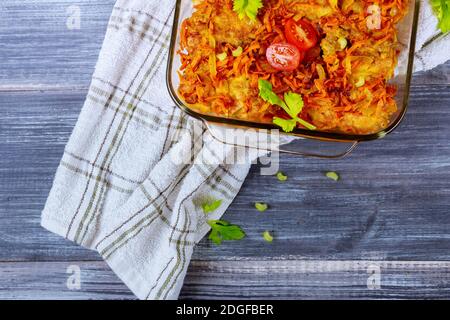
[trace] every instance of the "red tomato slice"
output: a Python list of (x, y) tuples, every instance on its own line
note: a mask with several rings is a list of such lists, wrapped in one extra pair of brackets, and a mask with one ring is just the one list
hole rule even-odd
[(318, 37), (317, 32), (313, 25), (305, 20), (296, 21), (293, 19), (289, 19), (285, 26), (285, 35), (288, 42), (294, 45), (299, 49), (305, 51), (315, 46), (318, 42)]
[(292, 71), (296, 69), (299, 65), (301, 61), (304, 57), (304, 53), (299, 51), (297, 47), (291, 44), (287, 43), (277, 43), (273, 44), (267, 48), (266, 55), (268, 61), (271, 66), (276, 69), (282, 71)]

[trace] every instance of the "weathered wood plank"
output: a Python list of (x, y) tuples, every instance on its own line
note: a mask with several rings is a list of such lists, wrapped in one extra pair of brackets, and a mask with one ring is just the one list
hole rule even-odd
[[(0, 37), (2, 45), (0, 64), (0, 90), (4, 90), (21, 88), (26, 90), (51, 88), (55, 89), (86, 88), (89, 84), (104, 36), (109, 17), (115, 2), (114, 0), (83, 0), (75, 2), (70, 0), (54, 0), (48, 1), (26, 0), (2, 0), (0, 4)], [(66, 24), (70, 16), (76, 13), (77, 7), (80, 11), (80, 29), (69, 29)]]
[[(181, 295), (181, 299), (342, 299), (391, 298), (395, 299), (416, 298), (426, 299), (450, 297), (450, 262), (409, 262), (335, 261), (282, 261), (252, 260), (250, 261), (194, 261), (191, 265)], [(112, 272), (104, 262), (75, 262), (0, 263), (0, 299), (76, 299), (134, 299), (133, 295), (120, 280)], [(73, 267), (67, 272), (70, 266), (80, 267), (80, 290), (67, 285), (68, 278), (73, 274)]]
[[(106, 264), (102, 262), (73, 262), (41, 263), (0, 263), (0, 299), (111, 299), (134, 299), (133, 295), (114, 273), (110, 270)], [(71, 290), (67, 285), (68, 278), (72, 274), (68, 274), (68, 268), (73, 265), (80, 267), (81, 290)]]
[[(282, 156), (280, 168), (290, 176), (288, 182), (282, 184), (272, 177), (260, 176), (258, 166), (253, 168), (241, 192), (225, 217), (241, 225), (248, 233), (247, 240), (216, 247), (205, 240), (196, 248), (195, 260), (219, 260), (243, 257), (260, 257), (262, 252), (269, 257), (295, 257), (302, 259), (450, 260), (450, 214), (448, 207), (450, 196), (450, 146), (447, 141), (448, 125), (450, 121), (450, 86), (417, 87), (413, 90), (410, 109), (405, 121), (397, 131), (384, 140), (364, 144), (345, 160), (329, 161)], [(57, 260), (99, 260), (98, 255), (75, 246), (43, 230), (39, 225), (39, 217), (65, 144), (73, 127), (85, 93), (16, 93), (0, 94), (0, 144), (1, 148), (0, 167), (0, 261)], [(272, 209), (262, 215), (252, 208), (253, 201), (268, 201)], [(334, 170), (341, 172), (342, 182), (335, 183), (323, 177), (323, 171)], [(265, 229), (274, 231), (276, 242), (269, 246), (260, 237)]]
[[(225, 217), (243, 226), (248, 234), (247, 240), (215, 247), (205, 240), (198, 246), (182, 294), (183, 298), (347, 298), (449, 298), (449, 280), (450, 214), (448, 209), (450, 190), (450, 146), (447, 140), (450, 116), (450, 62), (431, 71), (415, 75), (410, 111), (404, 123), (395, 133), (384, 140), (363, 145), (348, 159), (336, 161), (323, 161), (282, 156), (281, 167), (289, 176), (289, 182), (281, 184), (271, 177), (260, 176), (258, 165), (253, 168), (241, 192)], [(76, 120), (94, 69), (114, 0), (80, 0), (75, 4), (69, 0), (3, 0), (0, 4), (0, 103), (0, 261), (7, 261), (0, 264), (0, 298), (64, 298), (133, 299), (132, 295), (95, 253), (82, 249), (40, 228), (39, 217), (65, 144)], [(361, 262), (343, 262), (343, 260), (371, 259), (382, 265), (382, 290), (370, 291), (365, 287), (367, 273)], [(85, 279), (81, 291), (68, 291), (64, 284), (67, 278), (66, 269), (69, 264), (80, 264)], [(80, 8), (81, 25), (79, 30), (70, 30), (65, 26), (69, 15), (67, 9), (73, 4)], [(255, 212), (251, 203), (261, 200), (270, 202), (271, 210), (263, 214)], [(344, 179), (336, 184), (324, 178), (322, 172), (336, 169)], [(261, 240), (261, 231), (273, 229), (276, 239), (271, 246)], [(385, 260), (423, 260), (393, 266)], [(15, 261), (43, 261), (50, 261), (35, 263)], [(333, 272), (343, 264), (348, 266)]]
[[(2, 47), (0, 54), (0, 90), (27, 90), (64, 89), (73, 88), (86, 89), (89, 84), (103, 39), (109, 17), (113, 8), (114, 0), (82, 0), (75, 3), (71, 0), (55, 0), (49, 1), (27, 0), (2, 0), (0, 4), (0, 36)], [(414, 80), (416, 84), (450, 84), (450, 62), (445, 65), (428, 72), (417, 75)], [(75, 5), (80, 9), (80, 29), (68, 29), (66, 23), (73, 11), (68, 11), (68, 8)]]
[(445, 84), (450, 84), (450, 61), (442, 65), (437, 67), (431, 70), (426, 71), (417, 73), (414, 75), (412, 83), (414, 84), (421, 85)]

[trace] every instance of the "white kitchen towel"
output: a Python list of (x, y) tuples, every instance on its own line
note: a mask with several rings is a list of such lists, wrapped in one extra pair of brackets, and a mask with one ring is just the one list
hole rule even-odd
[(431, 7), (429, 0), (421, 0), (421, 10), (420, 8), (418, 31), (416, 39), (416, 50), (414, 71), (420, 71), (429, 70), (449, 60), (450, 58), (450, 33), (442, 34), (438, 28), (438, 20)]
[[(237, 194), (249, 170), (252, 160), (258, 156), (257, 151), (240, 150), (218, 143), (206, 131), (202, 123), (187, 116), (175, 107), (166, 89), (165, 72), (175, 0), (118, 0), (114, 8), (87, 98), (74, 131), (66, 147), (51, 191), (42, 215), (42, 226), (87, 248), (98, 251), (112, 269), (140, 299), (176, 299), (181, 289), (194, 247), (209, 231), (206, 219), (219, 219)], [(450, 58), (449, 43), (436, 42), (432, 47), (443, 51), (426, 50), (416, 53), (426, 61), (418, 69), (428, 68)], [(206, 218), (199, 205), (212, 199), (223, 199), (221, 207)], [(431, 38), (436, 31), (435, 22), (428, 16), (423, 18), (422, 31), (424, 38)]]

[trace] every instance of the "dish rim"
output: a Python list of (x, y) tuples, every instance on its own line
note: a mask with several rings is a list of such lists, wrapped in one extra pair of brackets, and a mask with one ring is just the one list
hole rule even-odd
[(177, 54), (176, 50), (179, 21), (182, 0), (176, 0), (175, 9), (170, 42), (169, 53), (166, 72), (166, 85), (172, 99), (180, 109), (189, 115), (199, 120), (226, 126), (246, 128), (272, 130), (276, 129), (285, 135), (318, 140), (342, 142), (358, 142), (375, 140), (383, 138), (394, 131), (398, 127), (405, 117), (409, 104), (410, 92), (414, 61), (420, 6), (420, 0), (409, 0), (415, 2), (410, 42), (410, 49), (408, 55), (408, 63), (406, 75), (405, 89), (403, 95), (403, 102), (402, 109), (392, 123), (386, 128), (376, 133), (365, 135), (349, 134), (321, 131), (312, 131), (307, 129), (295, 128), (293, 132), (289, 133), (283, 132), (278, 126), (268, 123), (260, 123), (251, 121), (229, 118), (203, 114), (192, 109), (178, 97), (177, 90), (173, 85), (172, 76), (174, 65), (174, 59)]

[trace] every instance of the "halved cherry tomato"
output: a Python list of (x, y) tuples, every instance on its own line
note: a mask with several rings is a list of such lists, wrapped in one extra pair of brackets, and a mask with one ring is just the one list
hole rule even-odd
[(299, 51), (297, 47), (291, 44), (287, 43), (277, 43), (273, 44), (267, 48), (266, 55), (268, 61), (271, 66), (276, 69), (282, 71), (292, 71), (297, 68), (304, 57), (304, 53)]
[(296, 21), (293, 19), (289, 19), (285, 26), (285, 35), (288, 42), (294, 45), (299, 49), (305, 51), (315, 46), (318, 42), (318, 37), (317, 32), (313, 25), (307, 21), (303, 20)]

